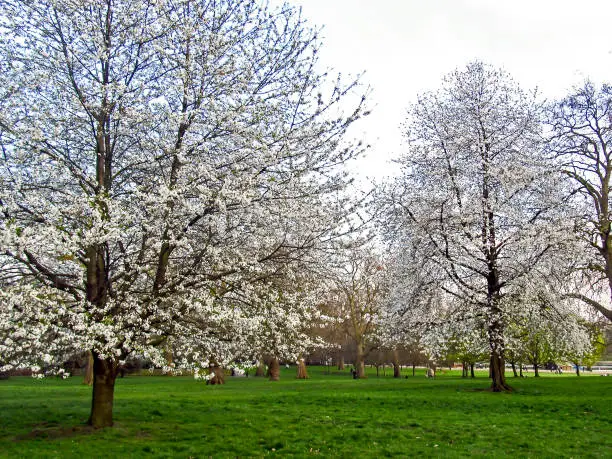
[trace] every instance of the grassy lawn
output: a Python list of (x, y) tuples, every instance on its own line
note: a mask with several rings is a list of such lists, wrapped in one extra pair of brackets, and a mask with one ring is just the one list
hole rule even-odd
[(485, 390), (489, 384), (486, 374), (480, 373), (475, 380), (462, 380), (458, 371), (448, 372), (434, 380), (425, 379), (422, 373), (404, 380), (372, 375), (366, 380), (351, 380), (348, 370), (327, 375), (322, 368), (309, 368), (310, 380), (295, 380), (295, 369), (283, 369), (282, 380), (276, 384), (260, 378), (228, 378), (226, 386), (207, 386), (188, 377), (147, 377), (129, 376), (117, 381), (115, 400), (115, 424), (113, 428), (94, 431), (84, 426), (89, 410), (91, 388), (81, 385), (80, 377), (67, 380), (15, 378), (0, 382), (0, 457), (187, 457), (303, 456), (316, 455), (346, 457), (414, 456), (439, 457), (612, 457), (612, 377), (559, 375), (544, 374), (542, 378), (508, 379), (515, 389), (513, 394), (494, 394)]

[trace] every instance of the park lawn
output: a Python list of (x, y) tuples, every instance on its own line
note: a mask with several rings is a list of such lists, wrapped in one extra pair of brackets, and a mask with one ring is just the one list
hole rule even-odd
[(115, 427), (93, 431), (84, 425), (89, 409), (91, 388), (81, 385), (81, 378), (36, 380), (29, 378), (13, 378), (0, 382), (0, 456), (7, 457), (187, 457), (305, 456), (314, 455), (348, 457), (408, 456), (447, 457), (612, 457), (612, 377), (560, 375), (544, 374), (542, 378), (509, 379), (516, 392), (509, 394), (497, 394), (485, 391), (490, 383), (483, 372), (475, 380), (461, 379), (458, 371), (447, 372), (432, 380), (425, 379), (422, 369), (415, 377), (396, 379), (371, 374), (367, 380), (352, 380), (349, 373), (310, 368), (310, 380), (295, 380), (295, 369), (283, 369), (282, 381), (274, 383), (261, 378), (228, 378), (225, 386), (207, 386), (188, 377), (130, 376), (117, 380), (115, 400)]

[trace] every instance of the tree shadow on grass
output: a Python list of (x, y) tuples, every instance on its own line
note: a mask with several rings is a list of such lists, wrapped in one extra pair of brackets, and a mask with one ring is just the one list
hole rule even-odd
[(41, 422), (43, 423), (36, 424), (33, 429), (29, 432), (15, 436), (13, 440), (17, 442), (35, 439), (55, 439), (79, 436), (90, 435), (100, 430), (88, 425), (64, 426), (49, 422)]
[[(46, 439), (51, 440), (74, 437), (88, 436), (98, 434), (108, 429), (111, 429), (116, 432), (123, 430), (119, 424), (115, 422), (112, 428), (96, 428), (86, 424), (75, 425), (71, 426), (59, 425), (53, 422), (42, 422), (34, 425), (32, 431), (13, 437), (13, 441), (18, 442), (23, 441), (27, 441), (35, 439)], [(151, 433), (144, 431), (139, 431), (132, 435), (136, 437), (148, 437)]]

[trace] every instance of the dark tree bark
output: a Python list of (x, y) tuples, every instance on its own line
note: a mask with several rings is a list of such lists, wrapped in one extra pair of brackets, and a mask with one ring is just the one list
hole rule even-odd
[(539, 367), (537, 363), (535, 363), (533, 364), (534, 372), (534, 377), (539, 377)]
[(470, 370), (471, 378), (475, 378), (474, 365), (474, 363), (471, 363), (470, 366)]
[[(488, 335), (490, 350), (490, 376), (492, 380), (491, 389), (494, 392), (509, 392), (513, 389), (506, 383), (505, 373), (504, 348), (504, 327), (500, 318), (501, 312), (498, 306), (498, 296), (500, 289), (498, 274), (494, 262), (492, 260), (488, 278), (488, 297), (489, 309), (491, 313), (491, 321), (488, 328)], [(493, 216), (491, 215), (489, 220), (493, 221)], [(495, 239), (491, 235), (493, 242)]]
[(109, 427), (113, 425), (113, 411), (114, 387), (117, 374), (117, 362), (111, 359), (101, 359), (95, 352), (93, 355), (93, 369), (94, 375), (91, 411), (88, 424), (96, 428)]

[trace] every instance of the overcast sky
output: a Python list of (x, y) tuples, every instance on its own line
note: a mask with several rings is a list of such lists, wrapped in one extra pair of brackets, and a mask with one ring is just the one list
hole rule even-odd
[[(443, 75), (476, 59), (504, 68), (526, 89), (537, 87), (544, 96), (552, 98), (564, 95), (571, 87), (588, 77), (596, 82), (612, 82), (612, 0), (511, 0), (288, 0), (290, 4), (301, 7), (303, 15), (312, 26), (323, 27), (322, 64), (344, 74), (365, 72), (362, 80), (374, 89), (370, 101), (374, 112), (351, 132), (352, 136), (365, 138), (372, 146), (368, 158), (359, 165), (361, 175), (385, 176), (390, 169), (387, 160), (402, 149), (400, 125), (405, 118), (406, 110), (420, 92), (437, 89)], [(281, 0), (272, 0), (272, 4), (281, 4)]]

